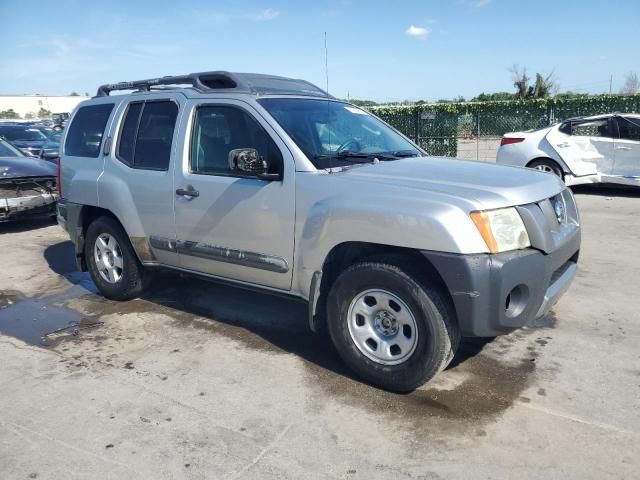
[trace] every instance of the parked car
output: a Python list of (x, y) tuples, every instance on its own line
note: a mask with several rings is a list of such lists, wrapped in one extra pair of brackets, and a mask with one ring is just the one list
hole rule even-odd
[(59, 157), (60, 141), (62, 136), (62, 132), (52, 131), (48, 136), (40, 151), (38, 155), (41, 159), (56, 163)]
[[(120, 301), (141, 295), (157, 268), (167, 268), (308, 300), (310, 329), (317, 331), (326, 326), (340, 356), (361, 378), (385, 389), (408, 392), (432, 378), (452, 360), (461, 336), (496, 336), (529, 324), (547, 313), (574, 279), (580, 246), (579, 217), (572, 194), (559, 179), (537, 171), (427, 157), (421, 148), (367, 111), (334, 98), (306, 81), (264, 75), (211, 72), (101, 86), (96, 97), (80, 104), (73, 113), (64, 138), (60, 163), (61, 193), (57, 219), (72, 238), (79, 267), (89, 272), (102, 295)], [(111, 91), (140, 89), (133, 94), (109, 96)]]
[(4, 123), (0, 125), (0, 136), (11, 143), (18, 148), (24, 153), (30, 156), (37, 157), (47, 139), (47, 135), (38, 128), (29, 125)]
[(640, 114), (616, 114), (612, 114), (573, 118), (551, 127), (524, 132), (508, 133), (502, 139), (497, 156), (497, 163), (534, 168), (541, 171), (554, 174), (564, 179), (566, 185), (574, 185), (590, 183), (610, 183), (635, 186), (640, 186)]
[(0, 139), (0, 223), (25, 217), (53, 216), (56, 212), (57, 188), (56, 167), (49, 162), (27, 156), (4, 140)]

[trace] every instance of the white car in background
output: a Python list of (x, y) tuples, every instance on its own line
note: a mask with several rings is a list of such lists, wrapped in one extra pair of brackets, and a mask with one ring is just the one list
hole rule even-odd
[(496, 162), (500, 164), (533, 168), (542, 171), (558, 175), (569, 185), (592, 183), (611, 183), (635, 186), (640, 186), (640, 114), (615, 114), (610, 114), (568, 119), (559, 124), (537, 130), (504, 134), (497, 155)]

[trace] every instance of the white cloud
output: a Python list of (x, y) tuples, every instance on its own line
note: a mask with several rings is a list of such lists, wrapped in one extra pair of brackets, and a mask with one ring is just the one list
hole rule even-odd
[(271, 8), (267, 8), (254, 17), (256, 21), (270, 21), (276, 19), (280, 14), (280, 12), (276, 10)]
[(417, 38), (421, 40), (425, 40), (431, 35), (432, 31), (430, 28), (419, 27), (412, 25), (405, 31), (405, 35), (411, 36)]
[(479, 8), (489, 5), (492, 1), (493, 0), (474, 0), (472, 3), (474, 7)]

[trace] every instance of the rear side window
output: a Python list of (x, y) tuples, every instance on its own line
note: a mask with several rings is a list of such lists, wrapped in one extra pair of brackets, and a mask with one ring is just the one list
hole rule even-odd
[(173, 101), (148, 101), (131, 103), (128, 108), (123, 125), (121, 129), (117, 152), (117, 158), (126, 164), (134, 168), (157, 170), (167, 170), (169, 165), (173, 135), (179, 107)]
[(608, 119), (598, 119), (598, 120), (570, 121), (562, 124), (559, 130), (564, 133), (569, 135), (576, 136), (599, 137), (612, 137)]
[(91, 157), (95, 158), (99, 156), (103, 136), (108, 119), (115, 104), (109, 103), (107, 104), (92, 105), (81, 107), (76, 113), (70, 126), (68, 131), (64, 150), (66, 156)]

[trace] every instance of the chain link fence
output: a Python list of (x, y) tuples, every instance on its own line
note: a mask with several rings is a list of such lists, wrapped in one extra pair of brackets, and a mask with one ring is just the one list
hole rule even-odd
[(494, 161), (504, 133), (543, 128), (572, 117), (618, 112), (640, 112), (640, 95), (603, 95), (598, 96), (570, 99), (554, 99), (520, 100), (501, 102), (426, 104), (415, 106), (383, 107), (371, 107), (372, 112), (416, 142), (431, 155), (454, 157), (471, 160)]

